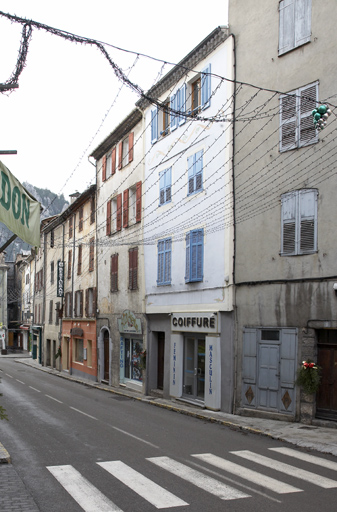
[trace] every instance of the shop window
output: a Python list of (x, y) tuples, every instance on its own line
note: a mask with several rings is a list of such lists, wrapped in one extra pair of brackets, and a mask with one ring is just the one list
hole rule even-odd
[(124, 352), (125, 356), (124, 365), (124, 377), (131, 380), (142, 381), (141, 357), (142, 347), (142, 341), (138, 340), (130, 339), (125, 339), (125, 348)]
[(75, 338), (73, 341), (73, 347), (74, 361), (79, 363), (83, 363), (83, 352), (84, 354), (83, 345), (83, 339)]

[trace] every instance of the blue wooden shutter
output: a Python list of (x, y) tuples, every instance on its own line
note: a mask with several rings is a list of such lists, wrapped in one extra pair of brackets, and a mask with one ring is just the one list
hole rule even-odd
[(157, 284), (163, 284), (164, 278), (164, 254), (165, 242), (163, 241), (159, 241), (158, 244), (158, 257), (157, 280)]
[(158, 139), (158, 109), (156, 108), (152, 110), (151, 111), (151, 142), (152, 144), (156, 142)]
[(159, 173), (159, 205), (161, 205), (165, 203), (165, 171), (163, 171)]
[(191, 255), (190, 260), (190, 281), (201, 281), (203, 278), (203, 230), (195, 230), (191, 232), (190, 247), (190, 251)]
[(281, 345), (280, 364), (280, 381), (281, 387), (288, 388), (294, 388), (294, 384), (296, 377), (296, 365), (297, 343), (297, 329), (282, 329), (281, 333), (282, 339)]
[(304, 189), (304, 190), (299, 191), (298, 203), (299, 215), (299, 232), (298, 239), (299, 237), (298, 245), (299, 243), (298, 252), (300, 254), (304, 254), (316, 251), (317, 249), (317, 190)]
[(165, 202), (170, 202), (171, 200), (171, 168), (168, 168), (165, 172)]
[[(186, 84), (182, 84), (184, 85), (179, 89), (178, 93), (179, 95), (179, 111), (182, 113), (186, 113)], [(179, 125), (185, 124), (186, 118), (184, 115), (180, 115), (179, 118)]]
[(211, 101), (211, 65), (210, 63), (207, 67), (202, 70), (201, 79), (201, 105), (203, 109), (210, 107)]
[(165, 266), (164, 264), (165, 269), (164, 276), (164, 280), (165, 284), (170, 284), (171, 282), (171, 249), (172, 243), (171, 239), (166, 239), (165, 242)]

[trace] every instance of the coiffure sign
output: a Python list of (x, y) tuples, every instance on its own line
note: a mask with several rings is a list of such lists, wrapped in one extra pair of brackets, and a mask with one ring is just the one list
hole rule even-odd
[(196, 332), (209, 333), (218, 333), (218, 315), (215, 313), (173, 313), (171, 317), (171, 327), (172, 331)]

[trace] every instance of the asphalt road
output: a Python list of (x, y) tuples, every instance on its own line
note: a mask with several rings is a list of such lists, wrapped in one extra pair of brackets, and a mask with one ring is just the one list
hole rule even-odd
[(0, 440), (11, 454), (13, 465), (42, 512), (106, 512), (111, 511), (136, 512), (150, 512), (158, 509), (197, 512), (205, 511), (262, 512), (307, 510), (325, 512), (335, 512), (337, 499), (337, 461), (334, 457), (310, 452), (314, 459), (306, 459), (307, 453), (265, 437), (234, 431), (229, 428), (203, 421), (76, 383), (21, 365), (10, 359), (1, 359), (0, 364), (2, 404), (7, 410), (10, 422), (0, 421)]

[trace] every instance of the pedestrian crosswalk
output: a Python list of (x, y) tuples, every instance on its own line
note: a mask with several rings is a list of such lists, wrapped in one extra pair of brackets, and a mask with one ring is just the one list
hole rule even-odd
[[(220, 500), (229, 500), (252, 499), (261, 487), (272, 495), (284, 495), (303, 492), (306, 484), (327, 489), (337, 489), (337, 462), (285, 447), (269, 448), (268, 456), (248, 450), (231, 451), (225, 458), (209, 453), (191, 454), (191, 460), (179, 461), (173, 458), (165, 456), (145, 458), (144, 471), (140, 472), (120, 460), (98, 462), (97, 465), (112, 476), (112, 482), (118, 480), (127, 488), (157, 509), (164, 509), (184, 507), (192, 504), (185, 497), (192, 494), (184, 493), (184, 485), (180, 486), (179, 482), (188, 483), (202, 493), (207, 493)], [(71, 465), (46, 466), (50, 473), (85, 512), (122, 512), (119, 495), (117, 505)], [(150, 468), (158, 467), (157, 482), (145, 475), (152, 474)], [(164, 480), (164, 474), (170, 474), (169, 478), (165, 478), (165, 485), (158, 485), (158, 478)], [(328, 470), (329, 477), (319, 474), (324, 470)], [(308, 469), (303, 469), (303, 463), (308, 465)], [(271, 470), (272, 476), (266, 474), (267, 470)], [(217, 469), (216, 473), (209, 468)], [(282, 474), (286, 481), (282, 482)], [(230, 485), (224, 482), (230, 480)], [(192, 462), (197, 460), (198, 464)], [(255, 491), (253, 486), (257, 486)]]

